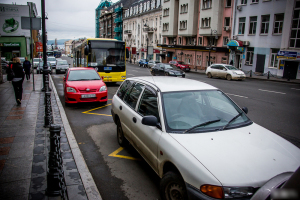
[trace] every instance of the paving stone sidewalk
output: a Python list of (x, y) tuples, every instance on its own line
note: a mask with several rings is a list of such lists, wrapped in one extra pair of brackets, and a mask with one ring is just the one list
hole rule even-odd
[[(49, 128), (44, 128), (44, 114), (45, 110), (44, 99), (45, 93), (41, 92), (42, 84), (42, 75), (35, 75), (35, 91), (33, 91), (33, 85), (32, 78), (30, 81), (24, 80), (23, 85), (23, 93), (22, 104), (18, 106), (15, 100), (13, 88), (11, 82), (7, 81), (0, 85), (0, 199), (60, 199), (60, 197), (48, 197), (45, 192), (47, 185), (47, 176), (49, 153), (50, 148), (49, 143)], [(71, 144), (67, 135), (73, 134), (69, 127), (65, 131), (65, 126), (68, 123), (61, 105), (60, 100), (58, 103), (55, 93), (55, 88), (51, 93), (51, 100), (54, 123), (61, 126), (61, 136), (60, 143), (63, 163), (64, 177), (67, 188), (67, 194), (64, 198), (71, 199), (81, 200), (90, 199), (102, 199), (89, 172), (77, 148), (74, 155), (74, 148), (70, 148), (70, 144), (74, 146), (75, 140), (71, 136)], [(85, 181), (86, 177), (89, 177), (89, 183)]]

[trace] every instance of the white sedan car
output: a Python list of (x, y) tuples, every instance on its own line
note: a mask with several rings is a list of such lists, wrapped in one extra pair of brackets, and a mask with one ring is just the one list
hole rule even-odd
[(246, 77), (245, 73), (242, 71), (231, 65), (221, 64), (213, 64), (206, 69), (206, 75), (210, 78), (214, 77), (225, 78), (228, 80), (236, 79), (237, 80), (244, 80)]
[(117, 136), (118, 142), (122, 147), (129, 142), (142, 156), (158, 175), (161, 179), (160, 184), (160, 192), (163, 199), (250, 199), (253, 194), (270, 179), (280, 174), (293, 173), (300, 165), (300, 150), (294, 145), (272, 132), (251, 121), (247, 116), (248, 108), (240, 108), (225, 94), (220, 90), (208, 84), (194, 80), (171, 77), (147, 77), (138, 77), (126, 79), (112, 98), (112, 115), (117, 127)]

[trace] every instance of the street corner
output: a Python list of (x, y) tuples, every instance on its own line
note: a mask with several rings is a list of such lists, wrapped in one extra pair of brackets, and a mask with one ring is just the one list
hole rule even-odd
[(111, 117), (112, 115), (110, 113), (110, 109), (106, 109), (111, 106), (111, 102), (110, 104), (109, 101), (110, 103), (112, 99), (108, 99), (108, 100), (108, 104), (100, 106), (101, 107), (98, 107), (82, 112), (84, 114), (89, 114), (93, 115), (104, 116)]

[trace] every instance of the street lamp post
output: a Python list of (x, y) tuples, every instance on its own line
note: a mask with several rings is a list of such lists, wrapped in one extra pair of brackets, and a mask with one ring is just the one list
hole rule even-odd
[(214, 30), (211, 29), (210, 41), (209, 54), (209, 63), (208, 63), (210, 67), (211, 64), (210, 58), (211, 59), (210, 57), (212, 56), (210, 56), (211, 52), (212, 42), (212, 38), (213, 34), (216, 34), (217, 32), (218, 31)]
[(47, 58), (46, 51), (47, 47), (46, 42), (46, 36), (45, 19), (45, 0), (41, 0), (42, 10), (42, 31), (43, 39), (42, 37), (43, 41), (43, 62), (44, 60), (43, 67), (43, 86), (42, 91), (46, 91), (46, 77), (48, 74), (47, 67), (48, 69), (47, 64)]
[[(146, 59), (148, 59), (148, 35), (147, 33), (146, 40), (147, 44), (146, 51)], [(144, 24), (145, 29), (146, 28), (150, 28), (146, 25), (148, 24)]]

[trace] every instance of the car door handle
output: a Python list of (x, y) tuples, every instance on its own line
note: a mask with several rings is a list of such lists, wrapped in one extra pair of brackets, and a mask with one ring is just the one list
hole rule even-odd
[(135, 117), (132, 118), (134, 119), (132, 119), (135, 124), (136, 122), (137, 121)]
[(119, 109), (122, 110), (122, 106), (119, 106)]

